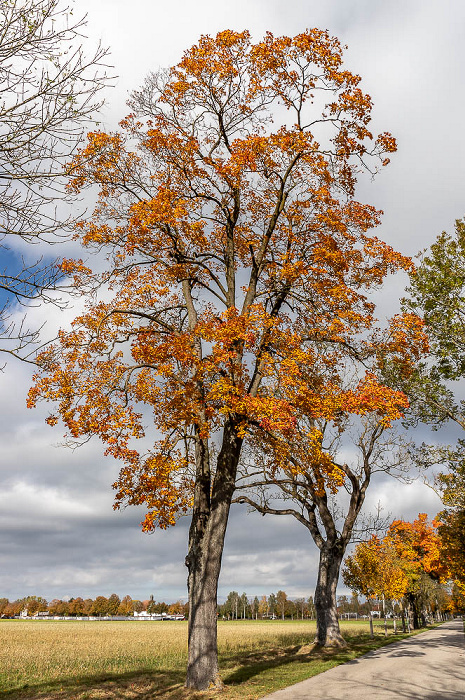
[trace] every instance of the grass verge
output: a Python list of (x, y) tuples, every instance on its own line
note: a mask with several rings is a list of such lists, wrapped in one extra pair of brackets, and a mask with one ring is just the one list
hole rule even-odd
[(348, 645), (344, 650), (321, 650), (310, 646), (315, 632), (315, 623), (304, 621), (248, 621), (220, 622), (218, 626), (220, 666), (225, 688), (221, 693), (186, 691), (183, 687), (187, 654), (186, 644), (187, 624), (180, 622), (104, 622), (0, 621), (0, 696), (12, 700), (137, 700), (145, 699), (192, 700), (220, 697), (225, 700), (256, 700), (274, 691), (313, 676), (406, 636), (394, 635), (392, 628), (386, 638), (381, 624), (375, 625), (375, 638), (370, 640), (368, 622), (341, 622), (341, 628)]

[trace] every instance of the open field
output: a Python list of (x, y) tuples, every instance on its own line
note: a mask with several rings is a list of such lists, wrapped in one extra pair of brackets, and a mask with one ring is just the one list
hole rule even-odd
[[(89, 699), (134, 700), (145, 698), (176, 700), (215, 697), (214, 693), (193, 693), (182, 689), (187, 655), (187, 622), (102, 622), (1, 620), (0, 625), (0, 695), (9, 698), (49, 698), (55, 700), (85, 700)], [(316, 674), (386, 643), (381, 622), (375, 625), (375, 641), (369, 640), (368, 622), (341, 622), (341, 628), (350, 646), (344, 651), (316, 651), (311, 646), (316, 624), (309, 621), (276, 621), (218, 622), (220, 665), (226, 689), (220, 696), (226, 700), (239, 698), (256, 699), (272, 691)], [(389, 641), (397, 640), (390, 629)]]

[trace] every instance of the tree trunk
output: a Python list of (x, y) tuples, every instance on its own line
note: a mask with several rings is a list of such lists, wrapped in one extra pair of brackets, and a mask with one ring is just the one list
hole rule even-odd
[(224, 504), (223, 508), (217, 510), (211, 514), (203, 539), (196, 548), (191, 544), (189, 554), (190, 558), (188, 582), (189, 600), (188, 642), (189, 648), (186, 687), (201, 690), (214, 686), (221, 687), (218, 672), (217, 647), (217, 585), (220, 572), (224, 537), (228, 518), (229, 504)]
[[(198, 468), (191, 525), (189, 533), (189, 547), (186, 563), (189, 571), (188, 578), (189, 610), (188, 633), (188, 663), (185, 687), (197, 690), (223, 687), (218, 670), (217, 643), (217, 587), (230, 506), (235, 487), (236, 473), (242, 442), (237, 436), (236, 427), (232, 421), (228, 421), (224, 428), (222, 447), (218, 456), (217, 468), (210, 499), (210, 478), (202, 480), (198, 473), (207, 474), (208, 468), (206, 464), (208, 457), (203, 446), (199, 442), (198, 451)], [(206, 462), (202, 468), (202, 460)]]
[(420, 629), (420, 618), (418, 610), (418, 602), (417, 597), (413, 594), (409, 594), (407, 599), (408, 603), (407, 608), (410, 627), (414, 630)]
[(343, 555), (343, 547), (338, 543), (331, 547), (323, 547), (320, 551), (320, 556), (318, 578), (315, 594), (314, 603), (316, 612), (317, 630), (315, 641), (319, 646), (331, 646), (344, 647), (346, 644), (341, 634), (337, 615), (336, 590), (339, 577), (339, 572)]

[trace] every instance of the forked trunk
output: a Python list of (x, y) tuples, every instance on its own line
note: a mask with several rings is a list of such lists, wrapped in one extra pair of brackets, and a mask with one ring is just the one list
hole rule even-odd
[[(210, 499), (210, 482), (208, 478), (203, 481), (197, 476), (193, 513), (189, 536), (189, 550), (185, 561), (189, 571), (188, 578), (189, 608), (188, 637), (188, 662), (185, 688), (200, 690), (212, 688), (220, 688), (222, 684), (219, 674), (217, 652), (217, 587), (230, 506), (235, 487), (236, 472), (242, 443), (232, 423), (227, 423), (224, 429), (223, 442), (217, 463), (217, 468)], [(208, 460), (208, 454), (202, 455), (202, 444), (198, 450), (199, 472), (202, 459)]]
[(337, 615), (336, 590), (339, 577), (339, 572), (343, 555), (343, 548), (339, 545), (331, 547), (325, 547), (320, 550), (319, 570), (314, 602), (316, 613), (317, 631), (315, 641), (319, 646), (331, 646), (344, 647), (346, 644), (341, 634)]

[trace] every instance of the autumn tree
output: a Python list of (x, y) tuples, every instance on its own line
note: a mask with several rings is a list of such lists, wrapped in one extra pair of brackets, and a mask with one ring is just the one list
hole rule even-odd
[(103, 596), (97, 596), (93, 602), (92, 600), (91, 614), (100, 617), (108, 615), (108, 599)]
[(85, 614), (84, 607), (84, 601), (81, 597), (77, 597), (70, 600), (68, 608), (69, 614), (73, 616), (81, 616)]
[(184, 614), (184, 605), (181, 600), (168, 606), (168, 613), (171, 614)]
[(132, 599), (130, 595), (125, 595), (121, 601), (118, 607), (117, 614), (123, 616), (132, 616), (134, 611), (133, 605), (134, 601)]
[[(87, 145), (69, 166), (72, 192), (96, 186), (100, 196), (92, 221), (80, 224), (76, 235), (87, 249), (105, 252), (107, 263), (103, 271), (70, 259), (62, 270), (73, 277), (74, 288), (89, 296), (89, 307), (38, 361), (42, 370), (30, 395), (31, 405), (41, 397), (58, 404), (50, 423), (61, 417), (75, 441), (98, 435), (106, 445), (106, 452), (123, 462), (116, 485), (116, 508), (126, 504), (146, 504), (145, 530), (170, 527), (181, 514), (192, 513), (187, 557), (189, 598), (189, 655), (186, 687), (202, 689), (219, 684), (216, 644), (217, 586), (224, 540), (239, 461), (253, 436), (293, 436), (300, 396), (316, 419), (323, 414), (319, 387), (306, 387), (311, 368), (350, 346), (354, 332), (371, 325), (373, 308), (366, 297), (366, 290), (379, 284), (387, 272), (410, 264), (369, 232), (379, 222), (380, 212), (354, 198), (358, 171), (375, 171), (395, 148), (395, 141), (388, 132), (375, 137), (369, 130), (372, 101), (359, 87), (360, 78), (343, 67), (341, 45), (325, 31), (312, 29), (293, 37), (275, 37), (270, 33), (254, 44), (248, 32), (222, 31), (214, 38), (203, 36), (172, 69), (149, 76), (143, 88), (132, 96), (131, 112), (116, 133), (91, 132)], [(376, 382), (367, 377), (361, 385), (361, 396), (376, 388)], [(280, 396), (281, 385), (294, 389)]]
[(449, 571), (441, 556), (440, 539), (437, 532), (437, 522), (429, 523), (426, 514), (420, 513), (412, 523), (401, 520), (392, 521), (385, 537), (381, 541), (375, 536), (357, 546), (353, 555), (347, 557), (343, 574), (345, 583), (353, 590), (368, 596), (384, 597), (395, 600), (405, 599), (414, 630), (426, 621), (425, 611), (437, 596), (437, 585), (449, 579)]
[[(465, 538), (465, 443), (464, 439), (459, 439), (454, 447), (446, 445), (427, 449), (429, 455), (433, 454), (443, 467), (446, 466), (447, 470), (436, 475), (435, 482), (435, 487), (443, 502), (445, 508), (436, 516), (438, 524), (438, 533), (441, 544), (441, 555), (446, 564), (457, 587), (465, 593), (465, 550), (464, 546)], [(421, 452), (425, 451), (424, 445)]]
[(405, 595), (409, 582), (406, 574), (402, 567), (402, 562), (392, 544), (389, 540), (381, 540), (375, 534), (366, 542), (362, 542), (358, 544), (353, 555), (347, 556), (343, 573), (343, 581), (351, 590), (369, 597), (384, 598), (392, 600), (399, 600)]
[(118, 614), (118, 610), (121, 602), (119, 596), (117, 596), (119, 595), (112, 593), (108, 599), (107, 614), (113, 616)]
[(0, 250), (2, 262), (0, 273), (0, 333), (2, 340), (1, 351), (26, 358), (31, 350), (30, 344), (38, 338), (38, 332), (27, 328), (25, 324), (14, 326), (11, 319), (11, 307), (16, 303), (26, 306), (39, 296), (44, 300), (56, 302), (57, 296), (49, 293), (63, 274), (53, 262), (49, 263), (50, 253), (42, 246), (44, 258), (31, 263), (27, 261), (30, 254), (21, 243), (55, 242), (66, 233), (73, 217), (69, 213), (63, 166), (73, 153), (91, 118), (102, 104), (98, 93), (107, 83), (103, 64), (107, 52), (99, 46), (87, 56), (81, 43), (87, 19), (73, 21), (71, 9), (57, 0), (4, 0), (0, 6), (0, 176), (0, 217), (1, 221)]
[(82, 606), (82, 614), (86, 616), (90, 616), (92, 613), (92, 609), (94, 601), (92, 599), (88, 598), (83, 601)]
[(20, 614), (25, 607), (24, 602), (25, 599), (17, 599), (17, 600), (9, 602), (5, 608), (4, 614), (10, 616), (15, 616)]
[(68, 615), (70, 612), (70, 604), (65, 601), (57, 599), (53, 599), (48, 605), (48, 610), (50, 615), (62, 617)]
[(258, 609), (258, 613), (262, 619), (268, 616), (269, 608), (267, 597), (265, 595), (260, 598)]
[[(390, 422), (401, 417), (407, 403), (406, 396), (375, 382), (374, 376), (355, 384), (353, 389), (324, 378), (321, 374), (317, 385), (307, 384), (314, 391), (318, 387), (320, 401), (326, 402), (326, 418), (317, 420), (305, 410), (296, 421), (295, 438), (279, 438), (275, 432), (267, 447), (261, 442), (259, 452), (255, 454), (253, 470), (246, 466), (240, 473), (235, 500), (246, 504), (263, 514), (293, 517), (304, 526), (319, 550), (319, 568), (314, 600), (317, 624), (316, 643), (322, 646), (344, 646), (345, 642), (340, 632), (337, 611), (336, 592), (342, 560), (352, 538), (362, 536), (366, 528), (377, 527), (374, 521), (357, 526), (357, 519), (363, 506), (368, 488), (379, 471), (401, 479), (407, 478), (410, 465), (407, 446), (402, 438), (396, 438), (389, 430)], [(347, 411), (343, 410), (345, 397), (350, 397)]]
[(144, 609), (143, 604), (141, 601), (137, 600), (134, 600), (132, 601), (133, 605), (133, 611), (136, 612), (140, 613)]
[(441, 543), (441, 554), (450, 572), (451, 578), (455, 581), (457, 586), (465, 593), (465, 554), (464, 550), (465, 534), (465, 510), (459, 509), (457, 510), (445, 510), (438, 514), (438, 533)]
[(28, 596), (22, 600), (23, 604), (21, 609), (27, 609), (28, 616), (32, 616), (38, 612), (42, 612), (47, 610), (48, 603), (43, 597), (39, 596)]
[(426, 514), (420, 513), (416, 519), (411, 523), (399, 520), (392, 523), (387, 533), (387, 537), (392, 544), (401, 560), (409, 577), (409, 587), (406, 595), (415, 629), (421, 620), (424, 624), (425, 616), (424, 612), (435, 592), (435, 584), (445, 582), (451, 577), (446, 563), (441, 554), (441, 542), (437, 531), (438, 523), (435, 519), (430, 524)]
[[(387, 634), (386, 615), (386, 601), (402, 601), (407, 592), (409, 584), (409, 579), (400, 559), (390, 541), (381, 540), (374, 534), (368, 541), (359, 543), (353, 554), (347, 557), (342, 571), (344, 583), (352, 590), (355, 595), (359, 593), (370, 599), (382, 599), (386, 635)], [(402, 624), (405, 632), (404, 608), (401, 603)], [(370, 611), (370, 632), (373, 637), (372, 613)]]

